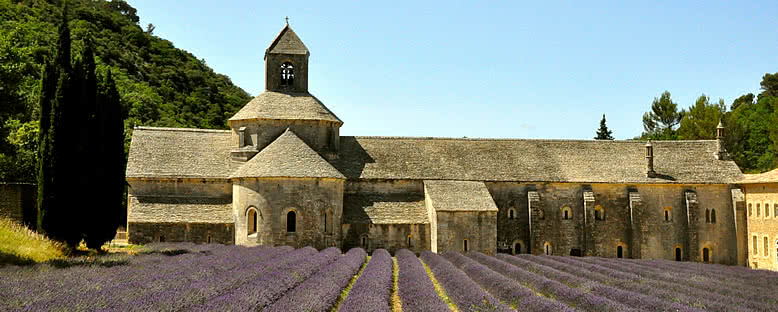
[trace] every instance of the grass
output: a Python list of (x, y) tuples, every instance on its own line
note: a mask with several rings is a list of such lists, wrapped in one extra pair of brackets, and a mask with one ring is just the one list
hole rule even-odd
[(438, 295), (449, 307), (453, 312), (458, 312), (456, 305), (447, 295), (445, 290), (443, 286), (438, 282), (430, 268), (419, 258), (420, 263), (421, 262), (434, 286)]
[(366, 260), (360, 268), (356, 275), (352, 278), (347, 286), (342, 290), (340, 295), (335, 304), (330, 311), (333, 312), (337, 312), (340, 306), (346, 299), (350, 291), (353, 287), (360, 275), (362, 274), (370, 260), (371, 256), (367, 255)]
[(20, 265), (31, 264), (66, 258), (66, 247), (59, 243), (51, 240), (15, 222), (5, 218), (0, 218), (0, 265), (5, 264), (13, 264)]
[(402, 312), (402, 305), (401, 300), (399, 294), (398, 281), (399, 273), (399, 269), (397, 261), (395, 257), (392, 258), (393, 264), (393, 285), (391, 297), (390, 301), (393, 312)]

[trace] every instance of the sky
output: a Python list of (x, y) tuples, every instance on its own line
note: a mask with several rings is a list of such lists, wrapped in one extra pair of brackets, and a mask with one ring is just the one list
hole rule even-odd
[(729, 106), (735, 98), (747, 93), (758, 93), (763, 74), (778, 72), (778, 1), (354, 1), (185, 1), (129, 0), (136, 9), (143, 29), (150, 23), (155, 26), (154, 34), (206, 61), (214, 71), (229, 76), (235, 84), (254, 96), (264, 91), (264, 51), (286, 23), (284, 17), (309, 49), (309, 90), (344, 122), (340, 135), (574, 139), (593, 139), (603, 113), (615, 139), (630, 139), (642, 134), (642, 115), (650, 110), (651, 102), (667, 89), (680, 108), (689, 108), (702, 93)]

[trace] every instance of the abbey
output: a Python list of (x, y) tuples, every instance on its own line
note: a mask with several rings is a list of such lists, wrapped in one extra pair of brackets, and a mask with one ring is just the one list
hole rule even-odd
[(344, 123), (308, 90), (309, 50), (287, 24), (264, 52), (266, 89), (229, 119), (230, 130), (214, 130), (135, 127), (127, 167), (128, 194), (128, 233), (130, 242), (183, 241), (252, 245), (256, 244), (374, 249), (378, 248), (443, 251), (480, 251), (491, 255), (497, 252), (663, 259), (745, 265), (743, 248), (747, 248), (743, 195), (734, 184), (744, 176), (723, 148), (724, 128), (719, 128), (719, 140), (646, 142), (628, 141), (493, 139), (340, 136), (339, 129)]

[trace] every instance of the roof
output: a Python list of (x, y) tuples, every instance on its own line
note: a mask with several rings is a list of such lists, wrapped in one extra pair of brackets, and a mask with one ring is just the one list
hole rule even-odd
[(429, 221), (423, 194), (414, 195), (410, 194), (344, 194), (343, 203), (343, 223), (348, 224), (428, 224)]
[(126, 172), (127, 178), (216, 178), (227, 179), (231, 173), (243, 163), (231, 160), (231, 132), (227, 130), (209, 130), (199, 129), (136, 127), (133, 131)]
[(759, 174), (745, 174), (743, 179), (736, 183), (740, 184), (746, 184), (769, 183), (778, 183), (778, 169), (774, 169), (774, 170), (767, 172)]
[(468, 181), (452, 181), (424, 180), (425, 191), (435, 211), (499, 211), (484, 182)]
[(283, 119), (300, 120), (320, 120), (333, 122), (341, 124), (344, 123), (320, 101), (312, 95), (306, 92), (284, 92), (266, 91), (251, 100), (229, 120), (274, 119), (285, 120)]
[(285, 54), (309, 54), (308, 49), (288, 24), (286, 24), (272, 42), (266, 50), (265, 57), (270, 53)]
[(355, 137), (343, 136), (340, 143), (339, 159), (332, 164), (350, 179), (397, 179), (545, 182), (606, 183), (651, 183), (724, 184), (733, 183), (742, 179), (742, 173), (734, 162), (715, 159), (716, 141), (654, 141), (654, 164), (657, 177), (649, 179), (646, 175), (645, 142), (636, 141), (584, 140), (475, 139), (421, 138), (397, 137)]
[(175, 197), (153, 196), (131, 196), (130, 208), (127, 222), (148, 223), (233, 223), (232, 207), (231, 198)]
[(275, 140), (242, 166), (229, 177), (232, 178), (278, 177), (317, 178), (329, 178), (346, 179), (343, 175), (317, 153), (313, 150), (292, 131), (288, 129)]

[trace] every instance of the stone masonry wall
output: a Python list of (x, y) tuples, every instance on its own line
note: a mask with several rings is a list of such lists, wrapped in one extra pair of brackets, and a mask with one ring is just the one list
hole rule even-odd
[(0, 217), (7, 218), (34, 228), (36, 224), (37, 212), (37, 186), (34, 184), (20, 183), (0, 183)]
[(136, 223), (130, 222), (127, 229), (133, 234), (129, 236), (129, 242), (133, 244), (145, 244), (155, 242), (183, 242), (206, 243), (234, 244), (234, 224), (199, 223)]
[[(743, 185), (745, 200), (747, 219), (747, 242), (748, 266), (755, 269), (759, 269), (778, 270), (778, 218), (775, 214), (778, 209), (778, 183), (773, 183), (769, 184), (749, 184)], [(765, 240), (768, 242), (765, 247)], [(768, 209), (764, 209), (766, 205)]]
[[(430, 245), (429, 224), (342, 224), (343, 242), (343, 250), (344, 252), (352, 248), (359, 247), (363, 248), (370, 253), (375, 250), (381, 248), (386, 249), (392, 254), (401, 249), (408, 249), (418, 254), (423, 250), (430, 250)], [(407, 243), (410, 236), (410, 244)], [(366, 241), (363, 245), (363, 237)]]
[[(296, 248), (311, 246), (320, 249), (332, 246), (341, 246), (341, 227), (343, 200), (343, 181), (336, 179), (316, 179), (310, 178), (302, 179), (268, 178), (266, 179), (248, 179), (236, 181), (233, 187), (233, 214), (236, 221), (236, 244), (290, 245)], [(258, 211), (258, 225), (256, 236), (249, 237), (247, 229), (247, 212), (250, 207)], [(296, 211), (296, 232), (287, 232), (287, 216), (289, 211)], [(326, 229), (324, 223), (324, 214), (328, 216)]]
[(339, 147), (339, 126), (333, 122), (327, 121), (299, 120), (238, 120), (236, 121), (231, 121), (233, 148), (239, 148), (239, 135), (238, 130), (242, 127), (246, 127), (246, 131), (245, 135), (246, 145), (252, 145), (256, 146), (261, 150), (278, 138), (288, 127), (310, 147), (324, 157), (328, 159), (328, 155), (337, 151)]
[(437, 221), (437, 252), (441, 253), (448, 251), (464, 251), (464, 241), (467, 240), (468, 247), (468, 251), (478, 251), (490, 255), (496, 254), (497, 240), (497, 212), (489, 211), (436, 211)]

